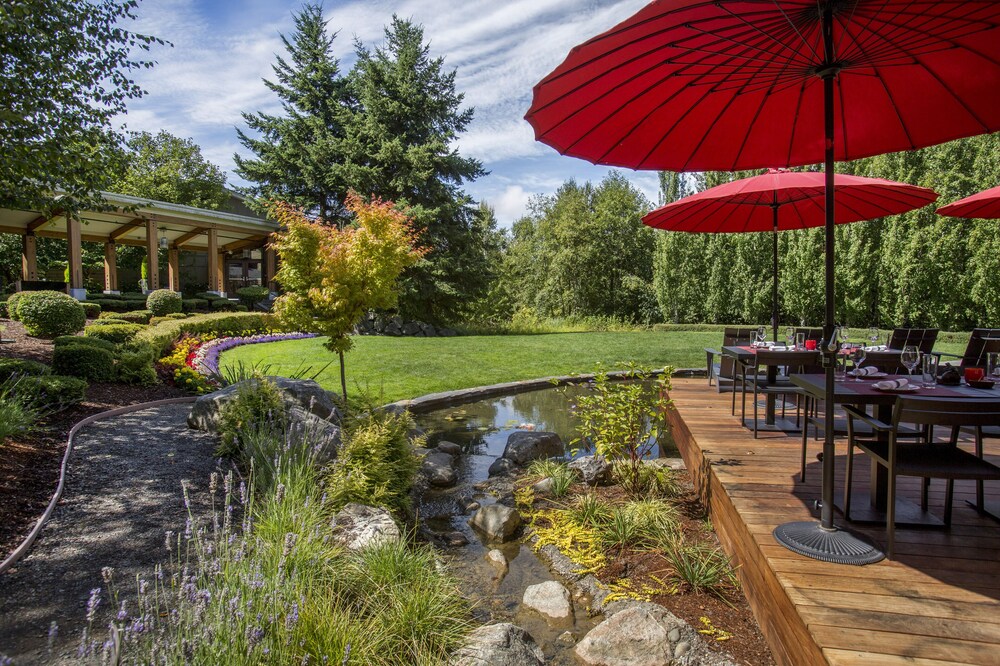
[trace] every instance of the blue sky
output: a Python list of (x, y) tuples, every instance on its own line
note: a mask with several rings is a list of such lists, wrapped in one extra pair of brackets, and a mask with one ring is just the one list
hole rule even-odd
[[(370, 47), (381, 44), (384, 27), (394, 13), (422, 24), (433, 55), (445, 56), (447, 67), (457, 70), (457, 88), (465, 94), (466, 105), (476, 107), (475, 119), (458, 144), (462, 154), (482, 160), (490, 174), (465, 188), (474, 198), (494, 205), (500, 222), (506, 227), (523, 214), (530, 195), (553, 192), (566, 179), (598, 181), (608, 170), (574, 158), (560, 156), (551, 148), (536, 142), (523, 116), (529, 105), (532, 86), (562, 61), (571, 47), (627, 18), (645, 4), (645, 0), (340, 0), (323, 3), (330, 30), (339, 32), (334, 46), (344, 71), (352, 67), (354, 37)], [(232, 153), (243, 150), (236, 138), (235, 126), (242, 126), (241, 111), (279, 111), (276, 97), (263, 86), (262, 77), (271, 77), (275, 54), (283, 52), (279, 33), (292, 33), (292, 13), (302, 6), (298, 0), (142, 0), (135, 29), (173, 42), (174, 48), (157, 48), (152, 55), (158, 65), (135, 75), (149, 95), (130, 104), (126, 122), (129, 130), (166, 131), (198, 142), (206, 158), (225, 169), (232, 184), (242, 184), (233, 172)], [(657, 184), (655, 173), (626, 172), (627, 177), (655, 203)]]

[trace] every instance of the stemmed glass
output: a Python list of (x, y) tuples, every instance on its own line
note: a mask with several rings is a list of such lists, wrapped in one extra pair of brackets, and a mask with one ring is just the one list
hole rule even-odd
[(860, 369), (866, 357), (866, 353), (864, 345), (858, 345), (853, 351), (852, 358), (854, 365), (855, 381), (862, 381), (860, 373)]
[(868, 337), (871, 342), (871, 346), (875, 347), (878, 345), (879, 337), (879, 328), (873, 326), (868, 329)]
[(901, 354), (900, 363), (907, 368), (909, 376), (912, 376), (913, 371), (920, 364), (920, 353), (918, 349), (915, 345), (905, 345)]
[(787, 347), (790, 349), (793, 349), (795, 344), (795, 327), (790, 326), (785, 329), (785, 335), (787, 343)]
[(767, 337), (767, 330), (765, 326), (762, 325), (757, 328), (757, 337), (761, 347), (765, 346), (765, 344)]

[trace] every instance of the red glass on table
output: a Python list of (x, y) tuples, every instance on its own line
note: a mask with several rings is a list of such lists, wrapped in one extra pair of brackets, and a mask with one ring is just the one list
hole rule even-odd
[(813, 351), (817, 349), (817, 341), (813, 339), (807, 339), (804, 343), (805, 349), (809, 351)]

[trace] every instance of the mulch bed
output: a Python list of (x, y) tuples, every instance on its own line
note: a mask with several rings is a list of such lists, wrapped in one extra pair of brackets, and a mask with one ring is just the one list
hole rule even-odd
[[(123, 406), (189, 395), (174, 386), (163, 384), (149, 387), (112, 383), (96, 383), (89, 386), (83, 403), (52, 415), (43, 422), (43, 430), (32, 436), (17, 438), (0, 445), (0, 560), (4, 559), (27, 535), (48, 504), (57, 486), (59, 471), (69, 431), (75, 423), (90, 415)], [(20, 322), (0, 320), (4, 327), (3, 338), (14, 339), (13, 343), (0, 344), (0, 357), (29, 359), (49, 364), (52, 359), (52, 342), (27, 336)]]

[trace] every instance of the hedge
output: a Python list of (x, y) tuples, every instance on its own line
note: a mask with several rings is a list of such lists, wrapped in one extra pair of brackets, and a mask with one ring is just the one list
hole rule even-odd
[(67, 375), (92, 381), (103, 382), (111, 381), (115, 375), (114, 355), (111, 351), (97, 347), (78, 344), (56, 346), (53, 352), (52, 368), (57, 375)]
[(237, 307), (237, 303), (223, 298), (218, 298), (210, 302), (211, 309), (218, 311), (236, 311)]
[(59, 375), (39, 375), (23, 377), (19, 382), (19, 388), (29, 391), (38, 396), (44, 407), (62, 408), (83, 402), (88, 382), (79, 378)]
[(93, 325), (86, 328), (84, 335), (88, 337), (92, 337), (108, 341), (117, 344), (124, 344), (133, 340), (139, 333), (149, 329), (145, 326), (138, 324), (123, 322), (98, 325)]
[(147, 309), (151, 311), (153, 316), (163, 316), (172, 313), (177, 313), (182, 311), (182, 294), (168, 289), (160, 289), (151, 292), (147, 298)]
[(94, 296), (97, 298), (90, 300), (112, 300), (119, 301), (123, 300), (122, 294), (102, 293)]
[(29, 335), (39, 337), (54, 337), (74, 333), (82, 329), (86, 322), (86, 315), (81, 303), (69, 295), (54, 291), (24, 292), (17, 304), (17, 314)]
[(78, 336), (60, 336), (53, 341), (56, 348), (64, 346), (70, 346), (74, 345), (94, 347), (114, 352), (116, 348), (115, 344), (98, 338)]
[(98, 318), (103, 319), (109, 319), (127, 322), (137, 324), (148, 324), (154, 314), (149, 310), (135, 310), (122, 313), (118, 312), (103, 314)]
[(39, 362), (27, 359), (5, 358), (0, 358), (0, 382), (6, 381), (15, 375), (25, 375), (36, 376), (50, 374), (51, 370), (49, 366)]
[(152, 349), (156, 358), (162, 357), (168, 350), (171, 344), (184, 333), (195, 335), (213, 333), (219, 336), (234, 335), (251, 335), (275, 329), (277, 325), (276, 319), (271, 314), (254, 312), (255, 313), (214, 313), (194, 316), (181, 320), (162, 322), (156, 326), (147, 328), (135, 336), (135, 342), (147, 345)]
[(101, 305), (92, 301), (88, 301), (84, 302), (81, 302), (81, 306), (83, 307), (87, 318), (96, 318), (101, 314), (102, 310)]
[(131, 303), (120, 299), (116, 300), (104, 298), (100, 298), (98, 299), (92, 299), (88, 302), (97, 304), (101, 307), (103, 312), (123, 312), (129, 310), (131, 306)]
[(118, 380), (128, 384), (151, 385), (158, 383), (157, 375), (153, 365), (152, 353), (147, 349), (143, 351), (124, 351), (120, 353), (116, 367)]
[(19, 318), (17, 310), (19, 301), (25, 292), (15, 292), (9, 296), (6, 302), (8, 310), (8, 317), (12, 320), (18, 321)]
[(182, 308), (184, 312), (191, 312), (198, 310), (208, 309), (209, 305), (209, 301), (205, 299), (197, 298), (191, 299), (182, 299)]

